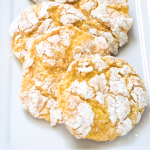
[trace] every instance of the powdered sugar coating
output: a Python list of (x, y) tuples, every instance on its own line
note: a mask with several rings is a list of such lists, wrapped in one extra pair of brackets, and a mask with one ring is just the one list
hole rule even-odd
[[(54, 1), (61, 4), (66, 3), (71, 3), (79, 1), (77, 0), (56, 0)], [(43, 2), (49, 1), (51, 0), (31, 0), (33, 1), (37, 4), (39, 4)]]
[(107, 49), (109, 45), (108, 44), (105, 38), (101, 36), (97, 37), (96, 36), (94, 40), (95, 44), (101, 44), (103, 49)]
[(112, 123), (114, 124), (115, 123), (117, 119), (116, 110), (116, 101), (113, 97), (109, 95), (107, 98), (108, 105), (108, 109), (110, 116), (111, 117), (109, 117)]
[(102, 4), (102, 1), (105, 5), (116, 4), (121, 3), (122, 4), (126, 4), (127, 0), (99, 0), (99, 2), (101, 2)]
[[(79, 134), (75, 137), (77, 138), (81, 138), (87, 135), (91, 130), (91, 126), (93, 122), (94, 116), (94, 112), (92, 110), (90, 105), (86, 103), (83, 103), (79, 97), (75, 97), (69, 96), (69, 100), (70, 104), (75, 111), (71, 112), (69, 116), (64, 113), (65, 120), (68, 120), (65, 123), (68, 129), (73, 133), (73, 132), (77, 132)], [(76, 99), (77, 101), (74, 100)], [(71, 98), (71, 101), (70, 100)]]
[(130, 91), (134, 86), (139, 86), (144, 83), (141, 83), (141, 79), (139, 77), (135, 76), (130, 76), (130, 78), (128, 80), (128, 87)]
[[(93, 57), (95, 53), (96, 54), (99, 53), (99, 55), (103, 55), (104, 53), (108, 54), (108, 51), (109, 47), (105, 39), (106, 38), (100, 37), (94, 37), (94, 40), (87, 40), (80, 45), (81, 46), (76, 46), (74, 51), (73, 52), (73, 58), (76, 59), (82, 58), (83, 55), (83, 53), (85, 57)], [(100, 51), (101, 48), (104, 51)]]
[[(92, 1), (88, 1), (80, 0), (82, 1), (74, 0), (55, 0), (55, 2), (50, 0), (40, 0), (34, 1), (41, 4), (29, 7), (19, 15), (19, 16), (12, 24), (10, 28), (10, 33), (12, 37), (12, 43), (13, 53), (17, 53), (24, 50), (27, 51), (29, 48), (28, 44), (24, 44), (28, 41), (31, 42), (30, 38), (36, 38), (40, 35), (45, 33), (49, 33), (59, 26), (63, 26), (65, 25), (72, 24), (81, 30), (88, 31), (92, 34), (96, 36), (103, 36), (106, 41), (105, 47), (107, 45), (110, 45), (106, 49), (106, 51), (110, 51), (111, 55), (116, 55), (118, 51), (118, 47), (124, 45), (128, 40), (127, 32), (130, 28), (132, 24), (132, 20), (129, 16), (128, 11), (128, 6), (127, 1), (96, 1), (90, 0)], [(23, 56), (21, 59), (22, 63), (24, 61)], [(68, 3), (71, 5), (65, 4), (61, 3)], [(113, 5), (111, 9), (109, 5)]]
[(106, 64), (103, 60), (102, 60), (100, 56), (96, 54), (95, 56), (97, 56), (93, 58), (92, 61), (95, 65), (95, 67), (100, 73), (104, 68), (105, 70)]
[(96, 100), (101, 104), (104, 106), (105, 95), (100, 92), (97, 92), (96, 95)]
[(85, 136), (90, 132), (91, 128), (91, 124), (93, 123), (94, 113), (89, 105), (85, 103), (80, 103), (78, 107), (77, 108), (78, 111), (80, 116), (81, 116), (82, 119), (80, 120), (82, 120), (81, 127), (77, 129), (77, 131), (80, 135), (81, 133), (83, 138)]
[(30, 91), (26, 91), (20, 95), (20, 97), (22, 101), (24, 109), (25, 109), (29, 110), (31, 114), (35, 117), (38, 117), (40, 114), (40, 112), (43, 107), (45, 103), (48, 99), (48, 98), (42, 95), (38, 89), (37, 91), (35, 86), (34, 86), (30, 89), (28, 90)]
[(99, 4), (99, 7), (98, 7), (94, 10), (91, 11), (91, 15), (93, 18), (100, 19), (105, 15), (107, 14), (106, 6), (103, 4)]
[(51, 100), (48, 100), (47, 104), (47, 108), (50, 108), (50, 116), (51, 126), (57, 125), (55, 124), (57, 123), (64, 123), (64, 120), (63, 115), (61, 110), (58, 106), (58, 102), (53, 99), (49, 99)]
[(61, 7), (59, 8), (64, 10), (60, 13), (61, 15), (60, 21), (63, 25), (72, 24), (78, 21), (86, 20), (85, 16), (78, 10), (73, 7), (69, 5), (64, 5), (60, 6)]
[[(46, 78), (44, 82), (42, 84), (42, 89), (46, 90), (47, 92), (51, 94), (51, 89), (53, 84), (51, 80), (48, 78)], [(36, 84), (35, 83), (35, 85), (36, 85)]]
[(99, 90), (101, 93), (106, 94), (108, 93), (109, 86), (108, 88), (107, 83), (105, 76), (106, 75), (102, 73), (100, 76), (97, 75), (90, 79), (90, 82), (89, 80), (91, 87), (93, 87), (97, 92)]
[(118, 95), (119, 96), (113, 96), (115, 95), (111, 96), (109, 95), (107, 98), (108, 106), (108, 110), (110, 114), (110, 119), (113, 124), (117, 121), (117, 117), (120, 121), (120, 122), (124, 122), (123, 121), (127, 116), (130, 112), (130, 102), (128, 98)]
[(80, 0), (55, 0), (55, 2), (57, 2), (61, 4), (66, 3), (73, 3), (78, 1)]
[(38, 22), (38, 18), (37, 18), (36, 14), (31, 7), (28, 7), (23, 13), (16, 18), (16, 19), (11, 25), (9, 32), (12, 37), (17, 33), (21, 31), (26, 32), (32, 32), (36, 27)]
[[(102, 3), (106, 4), (104, 5), (116, 4), (120, 3), (124, 5), (128, 2), (125, 0), (102, 0), (104, 1), (100, 0), (97, 2)], [(78, 2), (78, 0), (55, 0), (55, 2), (62, 3), (67, 3), (72, 2), (70, 3), (77, 2)], [(51, 0), (31, 0), (33, 1), (37, 4), (39, 4), (43, 2), (49, 1)], [(91, 5), (90, 3), (89, 5)], [(90, 2), (91, 4), (91, 1)]]
[(70, 35), (75, 35), (75, 32), (70, 30), (70, 31), (65, 30), (64, 32), (64, 30), (60, 30), (60, 36), (61, 42), (64, 46), (69, 47), (70, 45)]
[[(70, 25), (71, 26), (65, 27), (54, 29), (51, 33), (47, 34), (44, 35), (49, 37), (44, 39), (46, 40), (42, 40), (37, 44), (36, 45), (36, 50), (38, 54), (38, 57), (40, 57), (43, 63), (44, 62), (49, 64), (52, 66), (56, 66), (57, 64), (57, 59), (59, 59), (58, 54), (62, 55), (62, 58), (66, 57), (66, 61), (71, 60), (72, 58), (72, 61), (75, 59), (85, 57), (90, 57), (94, 56), (95, 53), (99, 53), (101, 55), (105, 55), (109, 54), (108, 47), (108, 46), (105, 39), (102, 37), (95, 37), (92, 35), (77, 29)], [(72, 48), (72, 52), (68, 49), (67, 51), (67, 47), (68, 48), (72, 47), (74, 39), (80, 38), (81, 35), (83, 37), (82, 41), (80, 40), (77, 44), (76, 42), (75, 47)], [(89, 67), (87, 71), (92, 71), (92, 67)], [(79, 67), (79, 70), (84, 72), (83, 69), (80, 69), (83, 67)], [(66, 55), (69, 55), (71, 58), (67, 58)], [(80, 36), (77, 36), (78, 31), (80, 34)], [(73, 58), (72, 57), (71, 53), (74, 53), (73, 54)], [(38, 39), (39, 39), (43, 36), (40, 37), (39, 35)], [(86, 38), (84, 37), (85, 35), (86, 33)], [(65, 59), (62, 60), (62, 64), (64, 60)], [(52, 36), (47, 36), (50, 35)]]
[[(24, 60), (22, 59), (26, 56), (21, 55), (21, 57), (20, 58), (21, 51), (28, 51), (32, 43), (32, 41), (40, 35), (45, 33), (49, 33), (55, 29), (57, 29), (58, 26), (63, 26), (59, 23), (62, 21), (62, 24), (66, 25), (68, 24), (72, 24), (86, 19), (83, 14), (72, 6), (71, 6), (67, 4), (61, 4), (54, 2), (45, 2), (37, 6), (31, 6), (24, 10), (17, 18), (12, 24), (10, 27), (10, 35), (11, 35), (13, 39), (12, 38), (13, 43), (12, 44), (14, 52), (21, 60), (23, 62)], [(51, 15), (52, 11), (49, 12), (49, 9), (53, 8), (54, 6), (60, 13), (60, 22), (58, 23), (52, 19), (50, 15)], [(64, 42), (64, 45), (69, 46), (69, 43), (66, 43), (67, 38), (65, 40), (61, 42)], [(61, 36), (65, 38), (68, 36), (65, 34)], [(40, 9), (35, 9), (39, 7), (40, 5)]]
[[(47, 78), (45, 78), (42, 82), (38, 75), (38, 78), (31, 78), (28, 85), (30, 85), (29, 83), (33, 83), (33, 87), (28, 90), (28, 88), (23, 92), (22, 92), (20, 96), (23, 103), (24, 108), (28, 110), (34, 117), (43, 118), (47, 120), (48, 121), (50, 121), (52, 126), (56, 125), (56, 123), (64, 123), (64, 121), (62, 113), (58, 105), (57, 101), (49, 97), (53, 94), (53, 91), (55, 87), (55, 83), (53, 83), (53, 79)], [(26, 79), (29, 76), (26, 76), (25, 81), (23, 80), (23, 85), (27, 82)], [(33, 82), (34, 80), (34, 84)], [(31, 74), (31, 71), (30, 72)], [(48, 95), (50, 96), (47, 96)]]
[(67, 29), (62, 30), (59, 28), (56, 29), (54, 29), (50, 34), (54, 32), (56, 32), (56, 33), (50, 36), (46, 39), (45, 40), (41, 40), (41, 42), (40, 43), (36, 45), (36, 50), (38, 54), (38, 56), (42, 58), (43, 60), (43, 62), (45, 62), (51, 65), (51, 66), (55, 66), (57, 61), (56, 58), (56, 56), (58, 52), (63, 54), (64, 56), (65, 54), (66, 47), (68, 48), (70, 46), (71, 36), (75, 35), (75, 32), (72, 30)]
[(115, 56), (118, 52), (118, 45), (115, 41), (115, 39), (110, 32), (104, 32), (102, 31), (100, 32), (102, 36), (103, 36), (107, 39), (110, 49), (110, 53), (114, 54)]
[(129, 94), (127, 88), (125, 84), (119, 81), (115, 81), (113, 82), (109, 82), (110, 86), (110, 92), (114, 93), (115, 95), (122, 94), (124, 96), (128, 96)]
[(94, 56), (92, 55), (91, 54), (91, 47), (93, 46), (91, 42), (92, 41), (87, 41), (87, 42), (82, 44), (81, 46), (77, 46), (75, 49), (78, 51), (79, 49), (80, 53), (76, 54), (74, 51), (74, 57), (73, 55), (74, 59), (78, 59), (82, 57), (82, 53), (86, 53), (85, 52), (90, 54), (90, 56)]
[(29, 54), (28, 54), (26, 55), (25, 56), (25, 62), (23, 64), (23, 74), (24, 76), (27, 72), (28, 74), (29, 68), (30, 67), (32, 66), (34, 61), (33, 61), (32, 57), (31, 59)]
[(114, 93), (116, 95), (120, 94), (124, 96), (128, 96), (129, 94), (126, 84), (125, 79), (118, 74), (119, 71), (118, 68), (111, 67), (113, 68), (110, 69), (111, 73), (110, 80), (109, 82), (110, 86), (110, 92)]
[(58, 6), (60, 4), (53, 2), (43, 2), (41, 5), (41, 9), (39, 13), (39, 18), (48, 18), (49, 16), (48, 9), (55, 6)]
[(121, 47), (126, 43), (128, 42), (128, 37), (126, 32), (120, 32), (119, 35), (119, 46)]
[(98, 34), (98, 30), (95, 28), (90, 28), (89, 26), (89, 32), (94, 35), (97, 36)]
[(15, 41), (21, 38), (22, 36), (22, 34), (18, 34), (15, 38)]
[(21, 51), (17, 53), (15, 53), (16, 57), (19, 59), (20, 59), (26, 56), (27, 52), (24, 50), (22, 51)]
[[(95, 41), (95, 37), (89, 33), (79, 30), (71, 25), (64, 27), (60, 27), (50, 32), (37, 37), (33, 40), (28, 52), (25, 57), (25, 61), (23, 65), (23, 71), (24, 73), (21, 93), (28, 92), (30, 88), (34, 86), (42, 95), (48, 98), (48, 102), (41, 106), (42, 107), (38, 118), (43, 118), (48, 121), (50, 121), (52, 125), (63, 122), (62, 114), (58, 106), (57, 99), (57, 88), (59, 83), (68, 69), (69, 64), (71, 64), (74, 59), (72, 53), (73, 55), (74, 48), (89, 40), (92, 42)], [(77, 84), (77, 91), (72, 91), (76, 92), (86, 99), (93, 98), (93, 89), (83, 82), (82, 84)], [(84, 64), (79, 65), (79, 71), (85, 74), (85, 71), (89, 72), (93, 71), (93, 67), (88, 67), (88, 64), (85, 60)], [(82, 57), (90, 55), (83, 52)], [(87, 91), (79, 90), (83, 88), (87, 88)], [(69, 106), (72, 108), (75, 106), (71, 105)], [(77, 43), (73, 43), (75, 39)], [(91, 50), (92, 56), (94, 54)], [(34, 96), (36, 100), (36, 95), (34, 95)], [(32, 102), (33, 97), (31, 97)], [(98, 45), (93, 45), (96, 46)]]
[(52, 85), (53, 85), (50, 79), (48, 78), (42, 82), (38, 79), (34, 79), (35, 83), (33, 87), (29, 89), (29, 90), (22, 93), (21, 93), (20, 97), (23, 103), (24, 108), (28, 110), (34, 117), (38, 117), (43, 114), (44, 114), (42, 109), (43, 109), (45, 103), (47, 102), (47, 108), (49, 108), (50, 116), (51, 125), (53, 126), (57, 124), (55, 123), (64, 123), (64, 121), (62, 113), (60, 109), (57, 104), (59, 104), (54, 99), (50, 99), (47, 97), (43, 96), (41, 91), (36, 89), (38, 88), (36, 87), (41, 87), (43, 89), (48, 93), (51, 94)]
[(122, 95), (117, 95), (116, 98), (116, 112), (118, 119), (119, 117), (120, 122), (124, 122), (123, 121), (127, 116), (130, 112), (130, 102), (128, 98), (126, 97), (120, 96)]
[(48, 0), (31, 0), (37, 4), (39, 4), (43, 2), (50, 1)]
[(128, 117), (127, 119), (122, 122), (122, 123), (118, 125), (117, 129), (117, 133), (121, 134), (121, 136), (123, 136), (127, 134), (132, 128), (132, 122)]
[(131, 70), (129, 66), (125, 65), (124, 64), (123, 68), (120, 68), (120, 73), (124, 75), (127, 75), (128, 77), (129, 73), (131, 73)]
[[(75, 101), (73, 96), (71, 97), (70, 95), (68, 102), (69, 100), (69, 108), (74, 109), (78, 106), (78, 103)], [(79, 100), (79, 97), (78, 98)]]
[(147, 101), (148, 97), (147, 93), (144, 91), (143, 90), (141, 87), (134, 87), (133, 92), (132, 90), (131, 94), (134, 100), (137, 104), (139, 108), (145, 107), (147, 105)]
[[(120, 2), (122, 1), (115, 1), (114, 3), (111, 1), (98, 1), (98, 5), (95, 10), (94, 8), (91, 12), (91, 17), (95, 18), (96, 19), (100, 20), (105, 23), (105, 24), (111, 28), (113, 36), (112, 36), (111, 33), (101, 32), (102, 35), (107, 38), (108, 42), (110, 46), (110, 50), (112, 54), (116, 55), (118, 52), (118, 46), (117, 42), (113, 40), (113, 37), (117, 37), (119, 42), (119, 46), (122, 47), (128, 41), (128, 37), (126, 32), (122, 31), (122, 29), (128, 31), (130, 28), (132, 24), (133, 20), (130, 18), (125, 17), (125, 16), (118, 13), (115, 14), (115, 9), (106, 8), (108, 7), (106, 6), (112, 4), (114, 5), (118, 3), (122, 3), (122, 5), (126, 4), (126, 1)], [(113, 15), (114, 12), (114, 17)]]
[(35, 36), (41, 35), (41, 34), (50, 32), (53, 28), (56, 28), (54, 24), (52, 19), (46, 19), (46, 21), (45, 19), (39, 28), (38, 32)]
[(73, 93), (73, 94), (82, 96), (84, 99), (92, 99), (94, 96), (93, 89), (86, 84), (86, 82), (79, 82), (76, 80), (75, 80), (68, 89), (67, 91)]
[(82, 67), (78, 67), (78, 71), (81, 72), (90, 72), (94, 69), (93, 68), (92, 66), (88, 67), (84, 66)]
[(49, 59), (46, 57), (44, 57), (43, 62), (45, 62), (52, 66), (54, 66), (56, 63), (55, 59)]
[(33, 43), (34, 38), (31, 38), (27, 40), (25, 48), (26, 48), (27, 51), (32, 45), (32, 41)]
[[(54, 54), (51, 47), (51, 44), (44, 41), (43, 41), (37, 45), (36, 48), (40, 58), (41, 56), (42, 58), (43, 54), (45, 54), (50, 57), (54, 56)], [(54, 41), (56, 42), (58, 41)], [(59, 37), (58, 36), (58, 38), (59, 38)], [(57, 44), (58, 43), (56, 43), (56, 44)]]
[(92, 2), (93, 1), (88, 1), (88, 2), (82, 5), (81, 7), (82, 9), (87, 11), (88, 12), (96, 7), (96, 3)]
[[(72, 124), (71, 125), (70, 129), (67, 124), (69, 130), (75, 137), (80, 138), (86, 138), (98, 141), (112, 140), (118, 136), (122, 136), (126, 134), (140, 121), (141, 115), (144, 109), (147, 104), (147, 99), (148, 99), (146, 90), (142, 81), (138, 74), (133, 73), (134, 68), (129, 65), (125, 60), (112, 57), (105, 57), (96, 55), (91, 58), (85, 58), (76, 60), (72, 63), (70, 68), (62, 80), (58, 88), (58, 95), (60, 95), (59, 100), (59, 104), (62, 110), (65, 114), (65, 121)], [(81, 137), (77, 130), (72, 130), (73, 127), (78, 128), (77, 123), (77, 118), (72, 116), (76, 116), (76, 106), (84, 102), (88, 103), (91, 106), (93, 111), (95, 114), (94, 120), (89, 133)], [(93, 67), (93, 71), (83, 73), (78, 69), (80, 66), (89, 67)], [(95, 67), (97, 62), (103, 64), (101, 68), (105, 68), (99, 71), (99, 67)], [(71, 99), (68, 105), (68, 95), (70, 95)], [(68, 118), (72, 118), (71, 120)]]

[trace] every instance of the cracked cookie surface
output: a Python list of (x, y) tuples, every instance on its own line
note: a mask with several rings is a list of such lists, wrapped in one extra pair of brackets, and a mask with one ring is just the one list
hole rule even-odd
[(90, 57), (98, 53), (100, 55), (109, 55), (109, 47), (104, 37), (96, 37), (91, 34), (87, 32), (82, 31), (71, 25), (67, 25), (69, 26), (60, 27), (54, 30), (49, 33), (44, 34), (34, 39), (32, 44), (30, 48), (25, 57), (25, 60), (23, 64), (23, 76), (22, 87), (20, 97), (22, 101), (24, 108), (28, 110), (34, 117), (43, 118), (46, 120), (51, 122), (51, 125), (55, 125), (57, 123), (62, 123), (64, 122), (62, 113), (60, 109), (57, 104), (57, 87), (62, 78), (67, 70), (69, 65), (77, 58)]
[(68, 24), (72, 24), (76, 27), (80, 29), (91, 33), (96, 36), (101, 36), (105, 37), (109, 45), (109, 50), (112, 55), (116, 55), (118, 52), (118, 48), (124, 45), (128, 40), (127, 32), (130, 28), (132, 24), (132, 18), (129, 17), (128, 10), (129, 8), (126, 0), (118, 0), (92, 1), (82, 0), (70, 5), (68, 4), (62, 4), (54, 2), (43, 2), (42, 4), (30, 6), (21, 13), (12, 24), (10, 28), (10, 34), (12, 37), (12, 42), (13, 53), (23, 62), (26, 54), (33, 40), (40, 35), (46, 33), (51, 32), (55, 27), (63, 26)]
[(141, 79), (136, 72), (135, 69), (124, 60), (108, 56), (102, 56), (96, 55), (92, 58), (86, 58), (75, 60), (69, 67), (67, 72), (61, 81), (58, 87), (58, 105), (62, 110), (66, 125), (69, 131), (78, 139), (83, 138), (91, 139), (97, 141), (101, 141), (114, 140), (117, 136), (121, 136), (125, 135), (139, 122), (145, 106), (147, 105), (147, 100), (148, 98), (146, 89)]
[[(65, 1), (59, 0), (55, 0), (55, 2), (57, 2), (61, 4), (64, 3), (68, 3), (83, 13), (86, 18), (86, 25), (84, 24), (82, 28), (83, 29), (97, 36), (101, 36), (100, 35), (104, 36), (107, 40), (110, 46), (110, 51), (112, 55), (116, 55), (118, 52), (118, 48), (123, 46), (126, 42), (127, 44), (128, 38), (127, 33), (131, 26), (133, 21), (131, 17), (130, 19), (129, 13), (128, 10), (129, 12), (128, 0), (79, 0), (69, 1), (63, 0)], [(35, 4), (36, 2), (36, 0), (35, 0)], [(51, 1), (53, 0), (48, 0)]]
[(80, 0), (31, 0), (37, 4), (39, 4), (43, 2), (45, 2), (52, 1), (57, 2), (61, 4), (67, 3), (71, 4), (72, 3), (78, 2)]

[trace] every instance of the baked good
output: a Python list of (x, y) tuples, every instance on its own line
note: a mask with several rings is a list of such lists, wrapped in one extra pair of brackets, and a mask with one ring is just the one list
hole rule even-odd
[(78, 139), (85, 138), (97, 141), (101, 141), (114, 140), (118, 136), (122, 136), (128, 133), (140, 120), (142, 114), (147, 103), (148, 98), (146, 89), (141, 79), (136, 72), (135, 69), (124, 60), (108, 56), (102, 56), (96, 55), (92, 58), (86, 58), (75, 60), (69, 67), (67, 72), (61, 81), (58, 87), (58, 105), (62, 110), (66, 125), (69, 131)]
[[(57, 27), (58, 27), (69, 24), (73, 24), (76, 25), (83, 22), (81, 21), (85, 19), (85, 16), (79, 11), (72, 6), (65, 4), (62, 5), (54, 2), (47, 2), (37, 5), (30, 6), (21, 13), (11, 25), (10, 28), (10, 34), (12, 37), (12, 42), (13, 53), (23, 62), (24, 62), (24, 58), (33, 40), (40, 35), (51, 32), (53, 30)], [(68, 12), (65, 12), (67, 8)], [(64, 18), (66, 18), (64, 23)]]
[(67, 4), (62, 4), (54, 2), (43, 2), (42, 4), (30, 6), (21, 13), (11, 25), (10, 30), (10, 34), (12, 37), (12, 44), (13, 52), (23, 63), (24, 57), (34, 38), (44, 33), (47, 33), (57, 27), (62, 26), (69, 24), (73, 24), (76, 27), (80, 29), (91, 33), (96, 36), (101, 36), (105, 37), (109, 45), (109, 50), (111, 54), (116, 55), (118, 51), (118, 47), (123, 46), (128, 40), (127, 32), (130, 28), (132, 24), (132, 18), (129, 17), (128, 10), (128, 5), (126, 0), (115, 0), (93, 1), (88, 1), (82, 0), (84, 1), (79, 1), (71, 5)]
[(57, 123), (63, 123), (63, 118), (62, 113), (60, 109), (57, 105), (57, 87), (63, 76), (67, 70), (69, 65), (77, 58), (90, 57), (98, 53), (100, 55), (109, 55), (109, 47), (104, 37), (96, 37), (91, 34), (87, 32), (82, 31), (71, 25), (67, 25), (69, 26), (60, 27), (54, 30), (49, 33), (44, 34), (34, 39), (25, 57), (25, 60), (23, 64), (23, 78), (21, 92), (20, 97), (22, 101), (24, 108), (30, 112), (34, 117), (43, 118), (46, 120), (51, 122), (51, 125), (55, 125)]
[(72, 3), (78, 2), (80, 0), (31, 0), (37, 4), (42, 4), (40, 3), (45, 2), (52, 1), (57, 2), (61, 4), (67, 3), (71, 4)]

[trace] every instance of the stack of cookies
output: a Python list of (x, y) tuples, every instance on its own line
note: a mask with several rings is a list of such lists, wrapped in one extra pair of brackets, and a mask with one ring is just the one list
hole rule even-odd
[(145, 86), (135, 70), (132, 66), (128, 64), (125, 60), (112, 57), (118, 53), (118, 48), (123, 46), (128, 40), (127, 33), (133, 22), (128, 13), (129, 8), (127, 0), (56, 0), (56, 2), (48, 0), (32, 0), (39, 5), (30, 6), (21, 13), (12, 24), (10, 28), (10, 34), (12, 37), (12, 47), (14, 55), (23, 63), (23, 78), (20, 97), (23, 104), (24, 109), (28, 110), (34, 117), (47, 120), (53, 126), (59, 123), (65, 123), (69, 131), (78, 139), (83, 138), (91, 139), (97, 141), (102, 141), (113, 140), (118, 136), (122, 136), (126, 134), (139, 122), (148, 98)]

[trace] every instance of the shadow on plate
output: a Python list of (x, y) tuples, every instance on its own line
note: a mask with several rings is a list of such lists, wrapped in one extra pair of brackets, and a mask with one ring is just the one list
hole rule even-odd
[[(149, 121), (149, 114), (150, 106), (147, 106), (143, 114), (140, 122), (125, 136), (116, 138), (115, 140), (111, 141), (102, 142), (98, 142), (86, 139), (77, 139), (72, 135), (70, 133), (67, 129), (65, 125), (66, 124), (57, 124), (56, 126), (52, 127), (51, 128), (50, 123), (42, 119), (38, 119), (33, 117), (29, 112), (25, 111), (24, 112), (26, 113), (24, 113), (27, 119), (28, 120), (41, 128), (43, 128), (48, 131), (53, 128), (53, 131), (57, 132), (57, 133), (65, 139), (67, 147), (68, 147), (73, 150), (80, 149), (84, 150), (85, 149), (95, 149), (93, 150), (104, 148), (114, 148), (129, 147), (130, 143), (134, 142), (139, 137), (142, 132), (142, 131), (148, 123)], [(56, 140), (55, 138), (54, 140)]]

